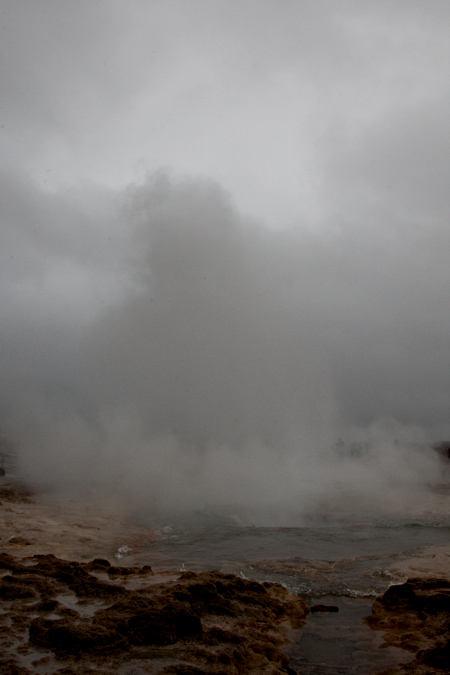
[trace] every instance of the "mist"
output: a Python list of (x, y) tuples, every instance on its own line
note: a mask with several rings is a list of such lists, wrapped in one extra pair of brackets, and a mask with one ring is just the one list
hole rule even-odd
[(445, 478), (445, 463), (429, 445), (449, 439), (450, 232), (448, 202), (450, 86), (448, 75), (450, 8), (447, 2), (306, 2), (172, 0), (168, 2), (7, 2), (2, 0), (0, 69), (5, 88), (0, 115), (0, 431), (17, 442), (20, 474), (40, 486), (92, 486), (128, 511), (149, 515), (166, 510), (229, 508), (250, 522), (293, 522), (343, 511), (431, 508), (431, 487)]
[[(402, 415), (404, 402), (376, 387), (382, 358), (386, 378), (390, 378), (392, 333), (381, 343), (378, 324), (396, 307), (370, 305), (374, 286), (381, 282), (365, 251), (375, 244), (370, 237), (350, 239), (348, 232), (313, 234), (307, 230), (277, 230), (239, 213), (230, 197), (216, 182), (204, 178), (175, 177), (163, 171), (111, 198), (94, 230), (105, 235), (109, 256), (101, 248), (87, 266), (90, 289), (81, 312), (45, 294), (22, 308), (16, 301), (3, 328), (4, 428), (18, 441), (21, 472), (37, 484), (49, 486), (90, 485), (107, 492), (129, 512), (146, 514), (191, 509), (232, 508), (247, 522), (288, 523), (336, 510), (408, 509), (420, 490), (442, 479), (443, 464), (429, 446), (436, 430), (414, 422), (421, 419), (415, 393), (408, 391), (400, 363), (396, 376), (409, 401), (408, 415)], [(414, 302), (409, 313), (406, 297), (399, 320), (397, 349), (407, 357), (407, 333), (416, 316)], [(356, 406), (347, 387), (349, 372), (342, 373), (346, 358), (364, 380), (351, 383), (361, 399)], [(75, 263), (84, 259), (82, 242), (67, 252), (85, 285), (86, 276)], [(365, 447), (364, 453), (338, 453), (341, 442), (347, 447)], [(86, 233), (94, 209), (89, 201), (85, 205)], [(406, 284), (412, 271), (406, 263), (400, 283)], [(38, 240), (43, 258), (49, 245)], [(86, 237), (87, 251), (93, 250), (91, 235)], [(349, 292), (350, 277), (356, 288)]]

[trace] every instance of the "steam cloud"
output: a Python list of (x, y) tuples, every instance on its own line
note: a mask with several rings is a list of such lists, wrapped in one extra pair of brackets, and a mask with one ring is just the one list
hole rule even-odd
[[(431, 348), (423, 355), (423, 339), (417, 329), (416, 303), (436, 289), (431, 286), (406, 290), (417, 277), (409, 262), (416, 259), (420, 242), (402, 240), (404, 259), (395, 269), (385, 261), (398, 251), (379, 229), (376, 236), (353, 227), (314, 235), (304, 229), (277, 231), (237, 214), (227, 194), (207, 180), (175, 180), (161, 172), (142, 185), (128, 190), (119, 209), (117, 197), (91, 195), (84, 210), (75, 202), (54, 201), (50, 210), (43, 197), (28, 191), (29, 209), (46, 223), (35, 236), (21, 226), (22, 236), (29, 244), (34, 268), (22, 257), (23, 270), (15, 268), (20, 284), (9, 274), (3, 287), (9, 300), (3, 314), (2, 408), (5, 429), (20, 439), (21, 468), (36, 481), (48, 483), (95, 480), (114, 487), (133, 508), (149, 509), (238, 504), (254, 509), (278, 507), (305, 512), (339, 496), (348, 508), (386, 502), (385, 485), (392, 486), (392, 503), (403, 503), (416, 487), (439, 478), (438, 460), (410, 443), (426, 443), (442, 428), (438, 405), (427, 398), (433, 374), (438, 388), (442, 378)], [(348, 441), (371, 442), (371, 449), (358, 462), (335, 452), (339, 435)], [(77, 238), (58, 240), (51, 223), (60, 213), (77, 224)], [(426, 331), (430, 346), (442, 338), (441, 328), (429, 323)], [(63, 265), (66, 291), (54, 290), (59, 267)], [(408, 366), (422, 355), (431, 372)], [(423, 388), (421, 397), (414, 389), (415, 377)], [(42, 293), (36, 296), (36, 279), (40, 279)], [(376, 421), (389, 415), (399, 422)]]

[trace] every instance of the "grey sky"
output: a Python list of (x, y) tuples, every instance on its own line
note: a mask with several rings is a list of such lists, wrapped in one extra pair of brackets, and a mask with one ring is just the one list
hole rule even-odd
[(323, 446), (341, 433), (391, 417), (405, 428), (420, 427), (429, 438), (450, 437), (450, 229), (449, 224), (450, 130), (450, 7), (447, 1), (216, 0), (0, 1), (1, 82), (0, 131), (0, 258), (1, 422), (7, 431), (40, 430), (43, 447), (51, 448), (59, 426), (73, 429), (72, 448), (80, 437), (87, 458), (107, 436), (114, 416), (130, 419), (140, 440), (168, 432), (181, 443), (230, 447), (256, 440), (266, 447), (289, 446), (295, 436), (308, 446)]
[(442, 145), (448, 101), (448, 8), (446, 2), (264, 2), (82, 2), (26, 2), (2, 3), (3, 81), (7, 87), (2, 110), (6, 146), (3, 156), (7, 164), (26, 165), (32, 178), (43, 187), (67, 186), (83, 180), (116, 187), (141, 179), (145, 172), (163, 166), (183, 172), (213, 176), (231, 193), (240, 208), (267, 219), (300, 222), (305, 218), (320, 219), (324, 211), (334, 216), (341, 199), (328, 189), (328, 182), (343, 171), (358, 179), (358, 197), (365, 181), (372, 184), (380, 168), (395, 192), (406, 165), (415, 164), (415, 151), (430, 158)]

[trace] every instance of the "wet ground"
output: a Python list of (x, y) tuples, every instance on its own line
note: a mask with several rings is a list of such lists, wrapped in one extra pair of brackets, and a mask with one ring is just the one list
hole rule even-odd
[[(216, 566), (204, 555), (205, 547), (212, 546), (216, 556), (221, 557), (223, 571), (260, 581), (280, 582), (293, 591), (303, 593), (309, 604), (324, 603), (339, 607), (339, 612), (309, 614), (303, 628), (290, 636), (295, 640), (289, 651), (292, 669), (306, 675), (356, 675), (378, 673), (411, 660), (415, 655), (391, 641), (388, 646), (382, 631), (369, 628), (362, 618), (370, 614), (374, 597), (363, 597), (371, 587), (380, 595), (394, 582), (400, 584), (410, 576), (450, 578), (450, 551), (448, 546), (442, 545), (382, 556), (370, 555), (338, 560), (327, 559), (277, 558), (278, 544), (284, 537), (289, 547), (307, 544), (305, 532), (299, 533), (298, 528), (253, 528), (230, 531), (218, 530), (208, 543), (202, 531), (195, 533), (184, 531), (179, 539), (173, 538), (178, 532), (165, 526), (159, 531), (124, 518), (113, 499), (100, 498), (93, 490), (69, 494), (34, 493), (7, 475), (0, 480), (0, 516), (4, 525), (0, 532), (0, 550), (29, 566), (35, 565), (38, 556), (52, 554), (64, 560), (87, 563), (95, 558), (107, 560), (110, 567), (142, 567), (155, 561), (158, 574), (143, 575), (138, 572), (113, 577), (106, 569), (89, 570), (98, 583), (122, 587), (127, 592), (140, 592), (162, 582), (176, 583), (182, 570), (195, 569), (195, 561), (188, 562), (190, 542), (203, 570)], [(27, 598), (25, 586), (15, 578), (15, 572), (6, 568), (1, 572), (4, 600), (17, 602), (15, 620), (2, 607), (3, 637), (17, 628), (15, 648), (21, 660), (4, 671), (15, 675), (27, 675), (31, 673), (63, 672), (67, 674), (120, 672), (136, 675), (158, 672), (163, 667), (153, 665), (145, 670), (134, 661), (122, 661), (121, 670), (107, 671), (102, 665), (90, 666), (92, 670), (64, 670), (62, 657), (44, 645), (42, 635), (30, 647), (28, 638), (31, 622), (38, 619), (45, 621), (67, 621), (72, 612), (78, 622), (90, 622), (97, 613), (108, 608), (104, 598), (93, 596), (87, 601), (66, 584), (43, 596), (40, 589), (33, 589)], [(261, 559), (233, 561), (235, 554), (230, 546), (233, 536), (247, 543)], [(351, 536), (365, 543), (364, 536), (356, 531), (338, 534), (338, 546)], [(429, 536), (430, 532), (415, 526), (409, 529), (408, 537)], [(192, 673), (219, 672), (217, 668), (206, 671), (203, 656)], [(436, 530), (446, 538), (445, 522)], [(272, 560), (261, 557), (268, 549), (273, 552)], [(25, 597), (6, 598), (16, 591)], [(390, 536), (384, 540), (388, 548), (393, 540)], [(172, 650), (172, 667), (177, 666)], [(331, 588), (337, 592), (326, 597)], [(349, 588), (356, 578), (357, 587)]]

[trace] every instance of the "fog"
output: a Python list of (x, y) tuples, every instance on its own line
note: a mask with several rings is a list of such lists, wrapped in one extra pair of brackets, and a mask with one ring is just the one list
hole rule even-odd
[[(34, 283), (28, 295), (20, 288), (21, 305), (11, 296), (10, 316), (3, 329), (3, 407), (6, 430), (20, 441), (20, 466), (24, 473), (40, 485), (95, 484), (111, 492), (131, 511), (239, 506), (272, 523), (273, 513), (303, 513), (326, 508), (324, 499), (339, 499), (347, 510), (402, 505), (417, 497), (417, 488), (441, 480), (442, 467), (437, 454), (425, 446), (432, 441), (433, 426), (423, 425), (426, 398), (409, 391), (403, 361), (410, 367), (423, 342), (408, 347), (408, 334), (416, 319), (416, 297), (405, 296), (400, 303), (394, 296), (380, 307), (375, 298), (390, 281), (380, 278), (368, 252), (381, 243), (336, 232), (332, 237), (296, 230), (277, 231), (239, 214), (230, 197), (215, 183), (207, 179), (177, 178), (161, 171), (110, 200), (111, 231), (108, 260), (100, 247), (91, 261), (84, 254), (82, 240), (65, 251), (72, 265), (79, 259), (89, 268), (72, 281), (77, 292), (91, 284), (90, 311), (76, 305), (74, 292), (71, 306), (63, 305), (56, 290), (41, 303)], [(406, 259), (395, 275), (403, 290), (417, 275)], [(387, 383), (395, 377), (408, 397), (408, 415), (403, 415), (404, 401), (395, 401)], [(50, 229), (49, 242), (39, 240), (42, 259), (58, 244)], [(362, 457), (352, 457), (351, 443), (367, 446)], [(88, 202), (84, 216), (88, 233), (93, 206)], [(95, 251), (95, 240), (86, 235), (86, 252)], [(410, 377), (428, 378), (421, 368), (415, 367)], [(353, 405), (349, 382), (361, 399)], [(39, 283), (40, 268), (28, 272)], [(98, 213), (97, 235), (105, 228)], [(386, 486), (392, 487), (392, 497), (386, 501)], [(338, 452), (341, 437), (347, 450)], [(430, 326), (430, 336), (440, 327)]]
[(450, 83), (448, 75), (450, 9), (447, 3), (327, 2), (224, 1), (158, 2), (18, 2), (0, 2), (5, 94), (0, 111), (0, 431), (17, 441), (20, 472), (36, 484), (49, 486), (90, 485), (109, 492), (126, 510), (151, 514), (166, 509), (235, 507), (255, 522), (289, 522), (334, 510), (407, 509), (444, 477), (444, 464), (429, 444), (450, 438), (449, 339), (450, 236), (448, 203)]

